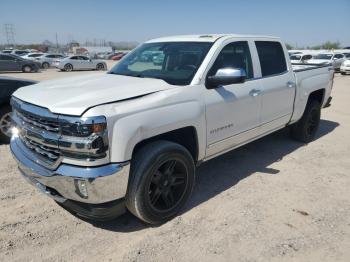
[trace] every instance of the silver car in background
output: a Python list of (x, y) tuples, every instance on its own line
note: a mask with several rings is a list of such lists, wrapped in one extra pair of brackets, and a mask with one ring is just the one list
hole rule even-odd
[(22, 56), (22, 58), (30, 60), (37, 60), (37, 58), (39, 58), (44, 55), (46, 54), (44, 53), (29, 53), (29, 54)]
[(64, 71), (83, 70), (107, 70), (107, 64), (102, 60), (96, 59), (92, 59), (86, 56), (80, 55), (74, 55), (69, 57), (68, 57), (60, 61), (59, 65), (57, 66), (60, 70)]
[(46, 69), (52, 66), (54, 66), (53, 63), (54, 62), (58, 64), (59, 61), (66, 57), (65, 55), (61, 54), (46, 54), (44, 55), (37, 58), (36, 57), (36, 61), (40, 62), (42, 66), (42, 68)]
[(344, 54), (340, 53), (320, 53), (316, 55), (311, 59), (306, 62), (312, 64), (333, 64), (335, 71), (338, 72), (340, 71), (340, 67), (345, 58)]

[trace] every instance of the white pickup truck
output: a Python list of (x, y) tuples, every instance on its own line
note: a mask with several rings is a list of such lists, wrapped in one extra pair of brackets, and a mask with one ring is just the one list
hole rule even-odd
[(138, 47), (106, 73), (43, 82), (17, 90), (12, 96), (13, 120), (16, 124), (10, 146), (21, 173), (26, 179), (69, 211), (77, 215), (93, 219), (112, 219), (128, 210), (145, 222), (155, 224), (169, 220), (178, 213), (190, 196), (195, 182), (195, 167), (201, 163), (280, 129), (290, 126), (292, 137), (306, 143), (313, 139), (320, 123), (320, 109), (329, 105), (334, 73), (332, 65), (298, 65), (293, 69), (285, 46), (278, 37), (231, 35), (196, 35), (160, 38), (146, 42)]

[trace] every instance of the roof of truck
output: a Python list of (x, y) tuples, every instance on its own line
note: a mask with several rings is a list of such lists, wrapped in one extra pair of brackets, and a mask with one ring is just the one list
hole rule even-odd
[(181, 41), (194, 42), (214, 42), (218, 39), (224, 37), (248, 38), (263, 38), (276, 39), (280, 39), (277, 37), (270, 36), (250, 35), (229, 34), (203, 34), (201, 35), (184, 35), (170, 36), (158, 38), (147, 41), (147, 43), (158, 42), (177, 42)]

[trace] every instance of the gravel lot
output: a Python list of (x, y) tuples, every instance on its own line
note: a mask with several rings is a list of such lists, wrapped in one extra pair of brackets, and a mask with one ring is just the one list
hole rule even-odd
[[(285, 130), (271, 135), (205, 163), (197, 171), (197, 183), (193, 196), (180, 216), (159, 227), (148, 227), (128, 213), (112, 222), (93, 224), (74, 217), (28, 184), (22, 179), (10, 154), (8, 145), (0, 145), (0, 261), (218, 261), (350, 261), (350, 111), (349, 107), (350, 95), (350, 76), (337, 75), (334, 83), (332, 107), (322, 111), (322, 120), (317, 139), (307, 146), (290, 140)], [(9, 74), (13, 76), (32, 78), (40, 80), (82, 73), (64, 73), (51, 69), (37, 74)]]

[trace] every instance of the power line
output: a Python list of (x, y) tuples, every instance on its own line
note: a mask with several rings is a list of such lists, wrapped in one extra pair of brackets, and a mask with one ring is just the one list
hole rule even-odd
[(8, 24), (4, 24), (4, 31), (7, 42), (7, 43), (10, 47), (11, 45), (14, 46), (15, 44), (14, 35), (15, 37), (14, 26), (14, 25), (9, 23)]

